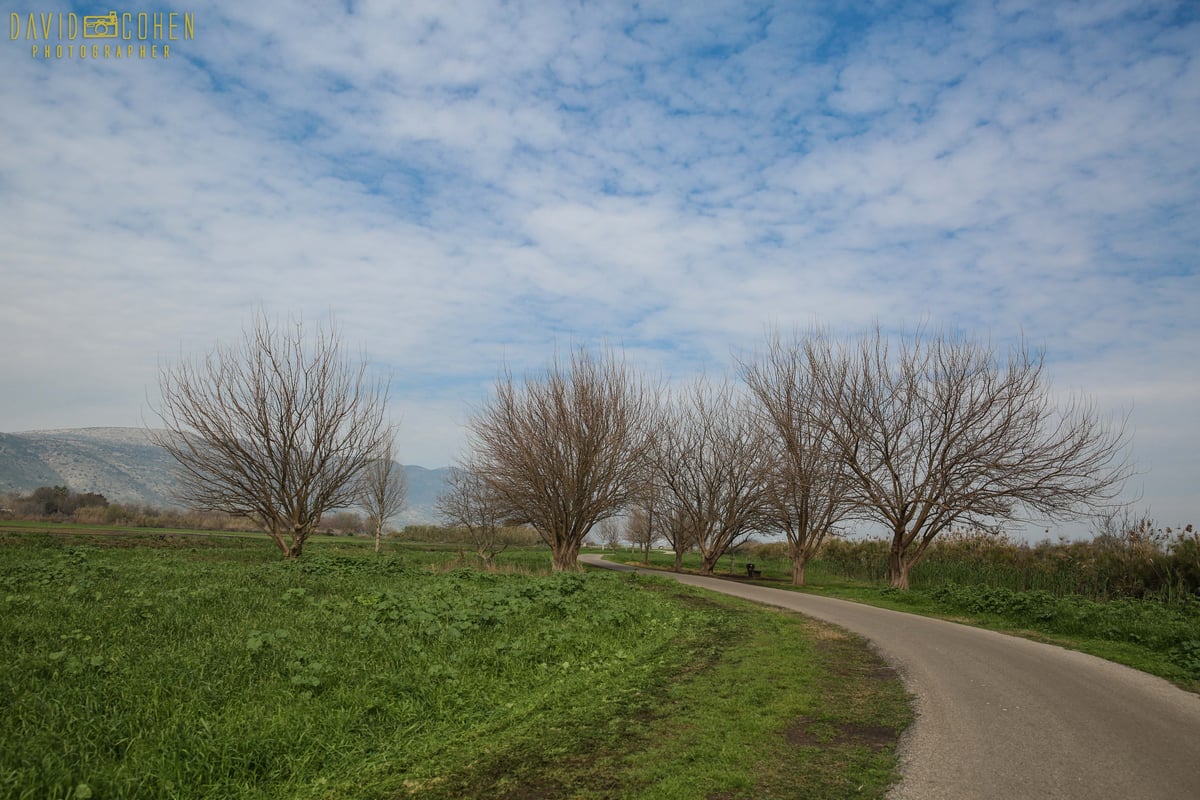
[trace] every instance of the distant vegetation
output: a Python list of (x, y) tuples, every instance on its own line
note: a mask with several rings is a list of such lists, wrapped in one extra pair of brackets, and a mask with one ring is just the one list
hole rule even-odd
[[(1164, 528), (1146, 517), (1107, 524), (1089, 541), (1045, 541), (1035, 544), (1017, 542), (1001, 534), (961, 531), (939, 540), (913, 572), (913, 587), (931, 589), (956, 584), (1019, 591), (1041, 590), (1059, 597), (1073, 594), (1092, 600), (1144, 599), (1168, 603), (1200, 602), (1200, 536), (1190, 524), (1181, 529)], [(827, 569), (839, 575), (881, 582), (886, 577), (887, 543), (883, 541), (835, 539), (828, 543), (820, 556)]]
[(38, 488), (27, 495), (13, 494), (0, 499), (0, 502), (8, 515), (24, 518), (72, 518), (78, 513), (88, 514), (87, 509), (106, 509), (109, 505), (108, 500), (101, 494), (93, 492), (79, 493), (72, 491), (68, 486), (46, 486)]
[(87, 525), (110, 525), (144, 528), (173, 528), (212, 531), (246, 531), (255, 529), (248, 519), (218, 512), (183, 511), (176, 509), (164, 509), (144, 504), (126, 503), (110, 503), (104, 495), (92, 492), (76, 492), (66, 486), (47, 486), (36, 489), (28, 494), (12, 493), (0, 496), (0, 505), (6, 518), (34, 521), (72, 522)]
[[(409, 525), (393, 535), (396, 540), (402, 542), (473, 546), (474, 540), (471, 534), (466, 528), (455, 526), (423, 525)], [(502, 544), (507, 546), (522, 547), (538, 546), (542, 542), (536, 531), (526, 526), (503, 526), (498, 529), (498, 535)]]
[[(14, 493), (0, 496), (0, 518), (44, 522), (74, 523), (84, 525), (108, 525), (132, 528), (188, 529), (202, 531), (254, 531), (261, 530), (245, 517), (221, 512), (206, 512), (165, 509), (147, 505), (110, 503), (102, 494), (91, 492), (78, 493), (65, 486), (40, 487), (28, 494)], [(396, 541), (426, 543), (474, 548), (474, 537), (464, 528), (452, 525), (410, 524), (399, 530), (388, 529), (385, 536)], [(368, 535), (372, 520), (353, 510), (340, 510), (323, 515), (317, 531), (327, 535)], [(510, 546), (534, 546), (541, 542), (535, 530), (525, 526), (501, 526), (498, 530), (498, 550)]]
[[(912, 589), (933, 589), (955, 584), (1016, 591), (1042, 591), (1058, 597), (1073, 595), (1099, 602), (1128, 599), (1173, 604), (1200, 604), (1200, 533), (1190, 524), (1178, 529), (1162, 526), (1148, 517), (1126, 516), (1108, 518), (1090, 540), (1046, 540), (1036, 543), (1017, 541), (1003, 533), (972, 529), (952, 531), (935, 542), (912, 572)], [(878, 538), (835, 537), (825, 541), (813, 564), (820, 576), (836, 576), (881, 585), (887, 583), (890, 541)], [(787, 542), (750, 542), (731, 548), (722, 563), (726, 566), (753, 562), (770, 577), (781, 578), (791, 573)], [(634, 546), (641, 557), (642, 545), (627, 534), (638, 534), (632, 522), (623, 541)], [(658, 565), (670, 563), (664, 553), (658, 551), (651, 560)], [(696, 560), (683, 559), (684, 567)]]

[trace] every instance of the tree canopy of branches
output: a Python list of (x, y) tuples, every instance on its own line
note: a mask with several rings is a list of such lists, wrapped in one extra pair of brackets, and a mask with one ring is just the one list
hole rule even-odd
[(506, 368), (497, 382), (495, 394), (469, 422), (473, 464), (505, 519), (532, 525), (552, 550), (554, 570), (577, 569), (577, 553), (588, 531), (600, 521), (617, 514), (634, 499), (649, 446), (649, 431), (657, 393), (610, 348), (599, 354), (578, 347), (564, 360), (557, 355), (546, 371), (517, 380)]
[(406, 499), (407, 485), (403, 468), (394, 460), (394, 434), (386, 437), (378, 451), (377, 456), (364, 467), (359, 483), (360, 504), (370, 519), (374, 535), (374, 549), (376, 553), (380, 551), (383, 527), (388, 519), (400, 511)]
[(496, 556), (507, 547), (507, 543), (502, 537), (503, 521), (499, 515), (497, 499), (490, 494), (487, 484), (480, 477), (478, 471), (468, 467), (451, 467), (446, 482), (446, 490), (437, 498), (436, 507), (441, 517), (450, 525), (462, 527), (466, 530), (479, 556), (488, 568), (494, 565)]
[(365, 363), (354, 363), (343, 355), (340, 335), (332, 324), (318, 328), (309, 342), (300, 321), (274, 325), (260, 313), (236, 344), (216, 347), (202, 359), (186, 359), (160, 368), (161, 405), (155, 410), (164, 427), (154, 438), (177, 461), (180, 499), (193, 508), (234, 513), (254, 519), (289, 559), (300, 556), (305, 542), (326, 510), (353, 506), (358, 498), (360, 472), (376, 458), (393, 433), (384, 420), (387, 386), (367, 378)]
[(851, 475), (852, 491), (860, 513), (885, 525), (891, 533), (889, 568), (891, 585), (907, 589), (910, 571), (937, 535), (956, 524), (989, 527), (1027, 512), (1056, 520), (1087, 513), (1117, 497), (1131, 470), (1124, 458), (1126, 437), (1123, 425), (1112, 423), (1079, 398), (1056, 407), (1044, 375), (1044, 354), (1020, 343), (1002, 357), (989, 343), (942, 333), (918, 332), (891, 340), (878, 328), (842, 346), (821, 338), (810, 342), (808, 359), (815, 412), (827, 423), (832, 454)]
[(765, 499), (771, 526), (785, 533), (792, 566), (793, 585), (804, 585), (806, 565), (837, 526), (854, 509), (846, 470), (835, 452), (827, 419), (815, 411), (812, 364), (828, 337), (815, 329), (805, 338), (795, 336), (786, 343), (777, 332), (768, 336), (767, 347), (758, 356), (739, 365), (741, 375), (755, 399), (760, 421), (766, 429), (772, 458), (766, 477)]
[(662, 487), (661, 500), (668, 509), (668, 518), (682, 525), (701, 552), (701, 573), (710, 575), (721, 555), (765, 524), (765, 482), (768, 466), (761, 426), (757, 425), (745, 399), (738, 396), (727, 381), (715, 386), (702, 377), (676, 395), (668, 406), (653, 455), (655, 481)]

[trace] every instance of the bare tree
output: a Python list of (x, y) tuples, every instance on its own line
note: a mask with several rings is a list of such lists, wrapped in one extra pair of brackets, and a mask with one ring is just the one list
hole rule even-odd
[(582, 348), (572, 350), (566, 362), (557, 355), (547, 370), (518, 382), (507, 369), (499, 377), (495, 396), (469, 422), (473, 451), (472, 462), (508, 519), (532, 525), (552, 549), (554, 570), (577, 569), (577, 555), (586, 533), (602, 520), (620, 513), (634, 499), (649, 444), (649, 429), (656, 393), (611, 348), (597, 355)]
[(792, 565), (792, 583), (798, 586), (804, 585), (806, 566), (838, 524), (854, 510), (848, 472), (835, 452), (828, 419), (817, 412), (813, 392), (813, 365), (828, 339), (826, 333), (813, 329), (806, 338), (795, 335), (789, 342), (784, 342), (777, 331), (769, 335), (765, 350), (754, 358), (739, 365), (741, 374), (756, 400), (760, 419), (772, 444), (773, 458), (766, 481), (766, 503), (772, 526), (784, 532)]
[(620, 549), (622, 528), (615, 518), (610, 517), (600, 522), (596, 529), (602, 547), (606, 549), (612, 549), (614, 552)]
[(988, 342), (945, 334), (921, 332), (897, 338), (895, 345), (877, 328), (844, 347), (816, 340), (810, 357), (816, 412), (826, 419), (834, 453), (850, 473), (859, 510), (892, 531), (889, 566), (891, 585), (907, 589), (911, 570), (937, 535), (958, 523), (988, 528), (1026, 512), (1058, 520), (1089, 512), (1115, 498), (1132, 470), (1123, 456), (1127, 439), (1123, 425), (1110, 422), (1084, 400), (1072, 399), (1059, 409), (1053, 402), (1044, 374), (1044, 354), (1019, 343), (1002, 358)]
[(663, 519), (661, 505), (656, 492), (648, 491), (639, 498), (631, 508), (626, 522), (625, 537), (635, 547), (642, 551), (642, 564), (649, 564), (649, 552), (662, 537)]
[(661, 529), (663, 537), (671, 547), (674, 554), (673, 572), (681, 572), (683, 557), (696, 546), (696, 537), (690, 519), (673, 503), (663, 502), (658, 516), (661, 520)]
[(380, 550), (383, 528), (387, 520), (400, 511), (406, 499), (407, 485), (403, 468), (394, 460), (394, 430), (384, 441), (374, 459), (369, 462), (363, 470), (359, 483), (360, 504), (370, 519), (374, 535), (374, 549), (377, 554)]
[(728, 380), (716, 386), (701, 377), (674, 398), (658, 435), (654, 456), (656, 480), (663, 488), (662, 497), (673, 523), (682, 525), (701, 552), (701, 573), (710, 575), (720, 557), (731, 547), (765, 525), (765, 480), (769, 463), (764, 452), (765, 441), (745, 398), (738, 396)]
[(488, 569), (494, 566), (495, 558), (508, 546), (502, 535), (503, 528), (496, 498), (490, 493), (487, 485), (480, 477), (478, 472), (469, 466), (461, 467), (452, 467), (446, 481), (446, 490), (438, 497), (436, 505), (438, 512), (449, 524), (465, 528), (480, 558)]
[(152, 436), (178, 462), (180, 499), (196, 509), (231, 513), (255, 519), (287, 558), (296, 558), (325, 511), (352, 506), (357, 499), (359, 473), (373, 460), (391, 431), (383, 420), (387, 398), (386, 384), (368, 379), (364, 363), (353, 363), (343, 355), (339, 333), (332, 324), (317, 329), (309, 342), (301, 321), (273, 325), (260, 313), (236, 345), (218, 346), (202, 359), (185, 360), (160, 368), (161, 405), (156, 411), (164, 429)]

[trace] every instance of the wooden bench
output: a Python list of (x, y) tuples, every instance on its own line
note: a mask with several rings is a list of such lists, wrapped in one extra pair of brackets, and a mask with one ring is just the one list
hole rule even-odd
[(761, 570), (756, 569), (754, 563), (747, 563), (746, 566), (747, 578), (761, 578)]

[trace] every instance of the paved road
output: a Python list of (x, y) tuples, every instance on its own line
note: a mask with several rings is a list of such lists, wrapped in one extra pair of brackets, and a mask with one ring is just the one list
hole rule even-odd
[[(1081, 653), (966, 626), (845, 601), (722, 580), (653, 571), (696, 586), (795, 611), (838, 625), (869, 639), (900, 672), (915, 701), (918, 718), (903, 737), (900, 746), (902, 780), (888, 796), (900, 800), (968, 800), (972, 798), (1091, 800), (1118, 798), (1122, 800), (1200, 800), (1200, 698), (1155, 677)], [(628, 570), (593, 556), (580, 556), (588, 564)]]

